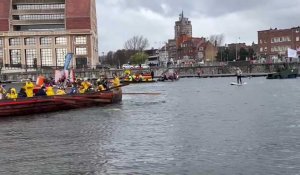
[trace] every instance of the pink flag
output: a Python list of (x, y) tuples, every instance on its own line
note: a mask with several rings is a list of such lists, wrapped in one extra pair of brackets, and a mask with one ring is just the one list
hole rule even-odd
[(69, 70), (64, 70), (65, 79), (68, 79), (69, 77)]
[(75, 82), (75, 73), (73, 69), (71, 69), (70, 72), (70, 81), (71, 83)]
[(62, 78), (62, 72), (59, 70), (55, 70), (55, 82), (57, 83), (59, 80), (60, 79)]

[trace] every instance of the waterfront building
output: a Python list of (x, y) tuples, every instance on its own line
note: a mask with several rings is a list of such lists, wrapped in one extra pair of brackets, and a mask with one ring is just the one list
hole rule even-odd
[(175, 32), (174, 39), (170, 39), (167, 44), (167, 48), (169, 59), (175, 60), (174, 61), (179, 64), (193, 63), (207, 61), (211, 62), (216, 60), (217, 53), (218, 51), (216, 45), (206, 40), (205, 38), (193, 37), (192, 32), (192, 25), (190, 20), (184, 16), (184, 15), (183, 11), (179, 16), (179, 20), (175, 22)]
[(98, 41), (97, 30), (96, 7), (95, 0), (0, 0), (0, 59), (4, 67), (20, 67), (24, 68), (33, 67), (58, 67), (63, 66), (66, 54), (70, 52), (75, 54), (71, 65), (75, 68), (90, 67), (94, 67), (99, 63), (98, 54)]
[(300, 49), (300, 27), (292, 27), (294, 28), (286, 29), (276, 29), (278, 28), (273, 29), (258, 31), (258, 39), (259, 55), (264, 58), (269, 59), (283, 58), (287, 57), (287, 52), (288, 48), (293, 49), (295, 50)]

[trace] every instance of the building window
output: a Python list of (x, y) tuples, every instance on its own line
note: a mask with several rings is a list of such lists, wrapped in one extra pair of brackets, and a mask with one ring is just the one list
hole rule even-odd
[(4, 49), (0, 49), (0, 63), (2, 60), (4, 55), (3, 50)]
[(64, 19), (64, 14), (49, 14), (45, 15), (25, 15), (13, 16), (14, 19), (19, 20), (53, 20)]
[(19, 10), (29, 10), (44, 9), (65, 9), (65, 4), (43, 4), (29, 5), (25, 5), (19, 4), (21, 5), (17, 5), (15, 8)]
[(32, 67), (34, 64), (34, 58), (35, 60), (37, 56), (36, 51), (36, 49), (27, 49), (25, 50), (26, 58), (26, 62), (27, 66)]
[(21, 39), (19, 38), (10, 38), (9, 41), (9, 45), (12, 46), (17, 46), (21, 45)]
[(76, 50), (76, 55), (87, 55), (87, 49), (84, 47), (77, 47)]
[(67, 49), (65, 48), (59, 48), (57, 49), (56, 50), (56, 54), (57, 62), (57, 66), (64, 66), (65, 58), (65, 57), (67, 53)]
[(19, 49), (13, 49), (11, 50), (10, 51), (10, 64), (15, 65), (21, 65), (21, 50)]
[(298, 37), (296, 37), (296, 41), (300, 41), (300, 38)]
[(52, 66), (53, 64), (52, 59), (53, 61), (52, 56), (52, 49), (41, 49), (41, 56), (42, 66)]
[(55, 39), (55, 43), (58, 45), (67, 45), (67, 38), (65, 37), (56, 37)]
[(267, 47), (266, 48), (265, 46), (264, 51), (267, 51)]
[(44, 37), (40, 39), (40, 44), (43, 45), (51, 45), (52, 43), (52, 39), (49, 37)]
[(4, 46), (3, 45), (3, 39), (0, 39), (0, 47)]
[(25, 38), (25, 45), (35, 45), (36, 43), (36, 39), (34, 38)]
[(84, 36), (79, 36), (75, 38), (75, 44), (86, 44), (87, 42), (87, 38)]

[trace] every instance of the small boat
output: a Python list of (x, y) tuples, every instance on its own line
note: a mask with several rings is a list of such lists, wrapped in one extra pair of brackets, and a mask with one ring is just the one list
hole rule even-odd
[(297, 78), (298, 74), (298, 69), (296, 68), (289, 68), (285, 69), (281, 69), (276, 72), (268, 74), (267, 77), (267, 79), (282, 79), (293, 78)]
[(88, 93), (84, 94), (79, 94), (59, 96), (44, 97), (22, 98), (11, 100), (0, 100), (0, 117), (18, 116), (38, 114), (39, 113), (55, 112), (63, 110), (67, 110), (81, 108), (96, 106), (102, 106), (108, 104), (117, 103), (122, 101), (122, 92), (121, 88), (115, 88), (108, 91)]
[(179, 80), (179, 75), (175, 74), (173, 75), (165, 76), (161, 76), (161, 77), (156, 80), (158, 81), (165, 82), (168, 81), (166, 82), (170, 81), (173, 82), (171, 81), (175, 81)]

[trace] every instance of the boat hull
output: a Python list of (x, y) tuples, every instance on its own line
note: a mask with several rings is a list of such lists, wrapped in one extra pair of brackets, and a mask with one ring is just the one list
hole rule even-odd
[(88, 94), (84, 94), (68, 95), (62, 96), (42, 97), (26, 98), (22, 99), (10, 100), (4, 100), (0, 101), (0, 117), (19, 116), (27, 115), (31, 115), (41, 113), (55, 112), (63, 110), (68, 110), (73, 109), (90, 107), (95, 106), (101, 106), (114, 103), (119, 103), (122, 99), (122, 89), (113, 89), (115, 90), (104, 92), (100, 92)]
[(267, 79), (281, 79), (296, 78), (298, 77), (298, 69), (286, 69), (288, 70), (283, 70), (278, 72), (269, 74), (267, 75)]

